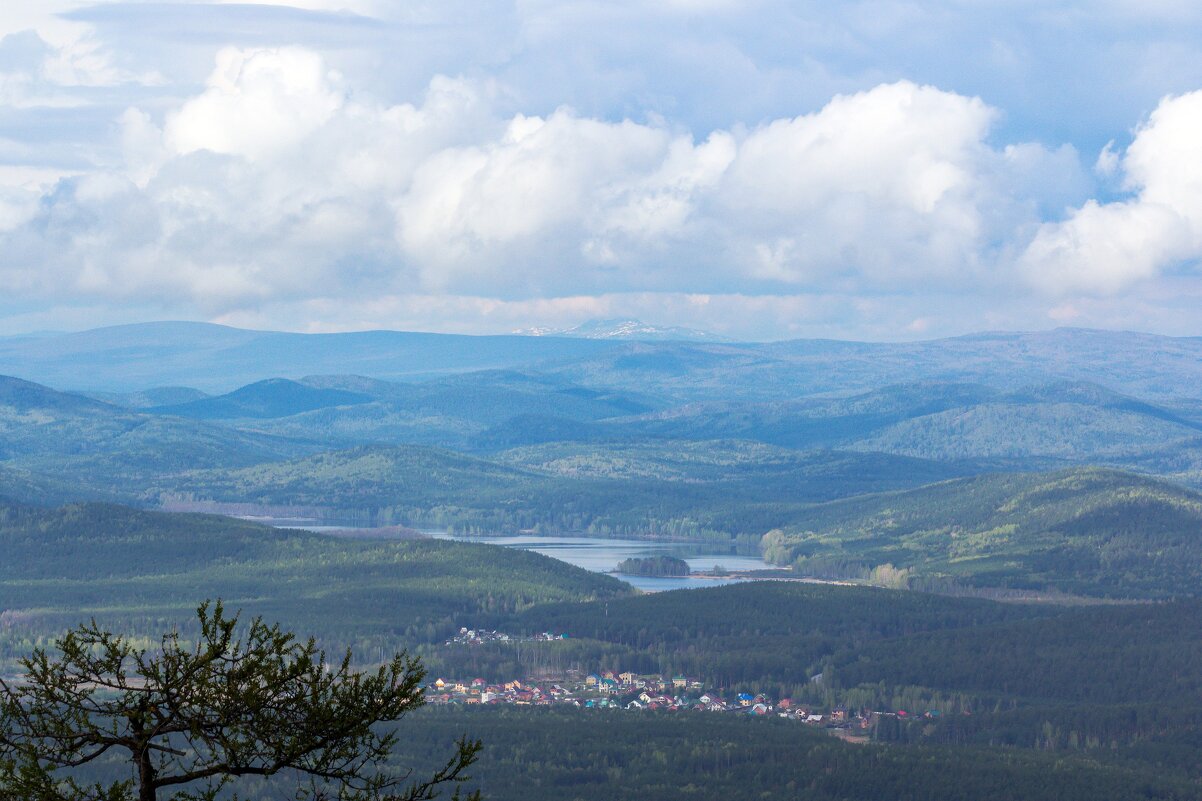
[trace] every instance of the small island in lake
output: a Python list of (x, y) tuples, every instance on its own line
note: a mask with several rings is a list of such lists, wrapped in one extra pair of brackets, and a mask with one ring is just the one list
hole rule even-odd
[(673, 556), (662, 555), (653, 557), (639, 558), (631, 558), (624, 560), (617, 565), (616, 572), (629, 575), (635, 575), (647, 577), (689, 576), (691, 571), (688, 563), (684, 560)]

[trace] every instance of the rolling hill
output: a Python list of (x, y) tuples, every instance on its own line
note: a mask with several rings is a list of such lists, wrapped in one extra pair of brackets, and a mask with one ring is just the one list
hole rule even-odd
[(1175, 338), (1147, 334), (1079, 329), (1059, 329), (1042, 332), (988, 333), (910, 343), (871, 343), (810, 340), (752, 344), (633, 343), (622, 350), (605, 351), (554, 366), (554, 371), (578, 383), (601, 386), (655, 385), (666, 394), (693, 401), (778, 401), (797, 397), (867, 392), (885, 386), (912, 382), (973, 383), (1008, 389), (1059, 381), (1100, 382), (1110, 390), (1137, 397), (1165, 401), (1191, 395), (1202, 380), (1202, 338)]
[(269, 419), (292, 416), (320, 409), (369, 403), (374, 399), (368, 394), (333, 388), (314, 387), (288, 379), (268, 379), (245, 386), (224, 395), (196, 399), (182, 403), (152, 407), (148, 411), (156, 414), (204, 420), (251, 418)]
[(1176, 409), (1150, 404), (1086, 382), (1057, 382), (1008, 390), (976, 384), (923, 383), (891, 386), (846, 397), (802, 399), (770, 403), (715, 402), (678, 405), (645, 413), (589, 421), (529, 413), (500, 422), (470, 440), (479, 451), (500, 451), (568, 443), (600, 451), (644, 446), (688, 448), (684, 443), (722, 439), (751, 441), (794, 450), (837, 449), (915, 457), (957, 465), (974, 463), (988, 469), (1045, 469), (1072, 464), (1101, 464), (1159, 473), (1190, 481), (1196, 478), (1187, 454), (1199, 439), (1200, 423)]
[(87, 392), (82, 394), (110, 404), (140, 411), (155, 407), (179, 405), (211, 397), (208, 393), (189, 387), (153, 387), (145, 390), (130, 392)]
[(824, 500), (850, 494), (870, 493), (896, 483), (919, 485), (955, 476), (990, 471), (988, 464), (950, 465), (911, 457), (820, 449), (803, 451), (747, 440), (650, 440), (608, 443), (568, 442), (562, 441), (516, 448), (492, 454), (490, 460), (552, 475), (573, 478), (644, 480), (690, 484), (743, 485), (759, 487), (763, 499)]
[(1112, 391), (1154, 400), (1171, 400), (1187, 394), (1202, 381), (1202, 339), (1073, 329), (1028, 333), (990, 333), (912, 343), (869, 343), (810, 340), (771, 343), (641, 342), (562, 337), (494, 336), (482, 337), (383, 331), (336, 334), (303, 334), (251, 331), (200, 323), (146, 323), (67, 334), (0, 338), (0, 371), (62, 388), (125, 393), (163, 386), (191, 386), (207, 392), (223, 392), (267, 378), (351, 373), (389, 380), (411, 380), (486, 369), (551, 371), (570, 383), (615, 389), (654, 387), (657, 393), (684, 401), (779, 401), (807, 396), (864, 392), (888, 385), (911, 382), (974, 383), (1009, 389), (1057, 381), (1099, 381)]
[(369, 397), (367, 402), (350, 405), (338, 405), (267, 421), (255, 420), (249, 425), (258, 431), (305, 439), (319, 438), (331, 446), (410, 443), (465, 449), (478, 449), (482, 435), (492, 427), (511, 428), (514, 419), (533, 412), (582, 423), (646, 412), (661, 406), (663, 402), (642, 392), (598, 390), (574, 385), (553, 377), (509, 371), (480, 371), (418, 383), (395, 383), (355, 376), (325, 376), (304, 378), (300, 383), (316, 391), (352, 393)]
[(484, 614), (515, 613), (537, 603), (619, 597), (632, 592), (628, 584), (529, 552), (493, 546), (430, 540), (391, 541), (342, 539), (305, 532), (278, 529), (225, 517), (146, 512), (108, 504), (74, 504), (51, 510), (10, 504), (0, 506), (0, 593), (0, 661), (26, 651), (30, 637), (46, 637), (101, 612), (109, 624), (132, 634), (159, 630), (174, 623), (187, 623), (199, 601), (218, 597), (249, 614), (261, 614), (318, 637), (334, 651), (351, 644), (372, 654), (444, 636), (462, 621)]
[(481, 337), (385, 331), (370, 331), (339, 334), (303, 334), (245, 330), (204, 323), (158, 322), (104, 328), (76, 333), (0, 339), (0, 373), (20, 374), (41, 383), (78, 390), (128, 392), (159, 386), (183, 385), (214, 393), (228, 392), (239, 386), (274, 377), (300, 378), (307, 375), (352, 373), (387, 379), (410, 379), (486, 369), (509, 369), (548, 361), (579, 359), (619, 345), (597, 340), (545, 337), (499, 336)]
[(48, 481), (77, 487), (76, 499), (102, 497), (138, 498), (150, 483), (151, 477), (199, 467), (233, 467), (284, 458), (311, 450), (311, 446), (251, 432), (244, 432), (200, 422), (140, 413), (82, 396), (61, 392), (16, 378), (0, 377), (0, 466), (43, 476)]
[(1202, 494), (1154, 479), (1107, 469), (1077, 469), (1043, 474), (993, 474), (953, 480), (913, 490), (846, 499), (812, 507), (784, 530), (771, 532), (763, 540), (765, 557), (811, 575), (861, 576), (884, 565), (907, 572), (902, 578), (919, 587), (955, 583), (983, 587), (1049, 590), (1098, 596), (1145, 598), (1197, 595), (1202, 582)]

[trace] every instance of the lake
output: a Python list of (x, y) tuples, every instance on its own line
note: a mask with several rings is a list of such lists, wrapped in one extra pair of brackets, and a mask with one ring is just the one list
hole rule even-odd
[[(735, 554), (712, 545), (610, 538), (522, 535), (490, 537), (478, 537), (451, 534), (444, 531), (422, 531), (431, 538), (482, 543), (529, 550), (594, 572), (611, 573), (618, 563), (626, 559), (662, 555), (673, 555), (685, 559), (693, 571), (709, 571), (717, 565), (733, 571), (768, 569), (774, 567), (758, 557)], [(672, 589), (710, 587), (747, 580), (735, 578), (649, 577), (612, 573), (616, 577), (644, 591), (660, 591)], [(246, 518), (278, 527), (298, 528), (316, 532), (371, 530), (360, 526), (339, 526), (314, 520), (255, 517)]]
[[(695, 544), (623, 539), (525, 535), (494, 537), (472, 537), (441, 532), (425, 532), (436, 538), (499, 545), (533, 551), (594, 572), (610, 573), (618, 563), (626, 559), (662, 555), (676, 555), (686, 560), (693, 571), (710, 571), (716, 564), (731, 570), (769, 569), (773, 567), (758, 557), (734, 555), (729, 552), (718, 553), (713, 546)], [(648, 591), (715, 586), (745, 580), (731, 578), (647, 577), (613, 573), (617, 577), (640, 589)]]

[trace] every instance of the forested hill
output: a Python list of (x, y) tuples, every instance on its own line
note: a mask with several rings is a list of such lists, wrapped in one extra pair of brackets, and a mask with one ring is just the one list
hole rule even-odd
[(1041, 474), (992, 474), (948, 481), (917, 489), (841, 500), (811, 507), (790, 527), (765, 535), (763, 551), (772, 562), (791, 564), (805, 574), (859, 576), (886, 564), (907, 573), (890, 575), (900, 583), (937, 587), (946, 582), (1119, 597), (1148, 598), (1197, 595), (1202, 584), (1202, 495), (1159, 480), (1107, 469), (1081, 469)]
[(638, 448), (549, 450), (533, 449), (495, 459), (418, 446), (362, 447), (237, 469), (193, 471), (159, 479), (152, 494), (166, 498), (323, 509), (334, 518), (358, 514), (379, 523), (440, 527), (468, 532), (495, 533), (532, 529), (548, 532), (572, 531), (635, 536), (715, 537), (727, 541), (742, 535), (754, 544), (765, 531), (790, 521), (807, 504), (853, 494), (918, 485), (966, 473), (966, 467), (877, 454), (818, 452), (805, 454), (734, 441), (681, 444), (650, 443)]
[[(169, 474), (189, 468), (242, 466), (313, 451), (313, 445), (191, 420), (142, 413), (7, 376), (0, 376), (0, 461), (6, 467), (29, 473), (30, 483), (70, 483), (77, 488), (76, 500), (92, 497), (137, 497), (145, 488), (151, 476)], [(17, 494), (2, 489), (0, 494)]]
[(140, 634), (192, 619), (194, 606), (205, 598), (222, 597), (230, 607), (265, 616), (338, 647), (352, 645), (378, 650), (445, 636), (465, 618), (516, 612), (540, 603), (619, 597), (633, 592), (627, 584), (538, 554), (495, 546), (431, 540), (389, 541), (346, 540), (302, 531), (283, 530), (218, 516), (155, 513), (96, 503), (71, 505), (52, 510), (0, 505), (0, 661), (27, 651), (28, 645), (101, 612), (113, 629)]
[(371, 402), (372, 396), (340, 389), (315, 387), (284, 379), (268, 379), (244, 387), (222, 396), (193, 399), (183, 403), (153, 407), (155, 413), (200, 419), (257, 418), (275, 418), (299, 414), (329, 407), (358, 405)]

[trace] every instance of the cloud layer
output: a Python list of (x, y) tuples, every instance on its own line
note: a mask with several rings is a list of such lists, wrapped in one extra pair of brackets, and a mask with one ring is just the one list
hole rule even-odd
[(419, 105), (384, 105), (356, 95), (314, 52), (298, 48), (221, 50), (204, 89), (165, 114), (162, 125), (136, 107), (122, 114), (125, 162), (120, 169), (65, 180), (37, 201), (33, 217), (7, 234), (7, 253), (23, 253), (30, 269), (5, 271), (6, 289), (128, 295), (168, 289), (220, 313), (268, 298), (311, 295), (316, 286), (333, 295), (404, 287), (455, 294), (483, 292), (501, 298), (644, 291), (727, 293), (800, 289), (893, 290), (926, 280), (952, 286), (990, 280), (1004, 255), (996, 245), (1035, 221), (1036, 198), (1023, 195), (1037, 180), (1059, 185), (1079, 181), (1075, 156), (1030, 144), (994, 149), (986, 141), (997, 112), (979, 100), (903, 81), (836, 98), (815, 113), (711, 134), (701, 141), (664, 123), (607, 122), (562, 108), (546, 116), (499, 116), (488, 85), (438, 76)]
[[(178, 59), (133, 60), (105, 42), (140, 42), (130, 19), (145, 11), (115, 3), (45, 18), (0, 40), (0, 99), (28, 129), (0, 142), (0, 286), (12, 324), (50, 326), (64, 307), (167, 313), (290, 328), (397, 326), (482, 331), (628, 314), (759, 337), (818, 334), (900, 337), (984, 328), (1063, 323), (1120, 324), (1177, 281), (1173, 298), (1191, 297), (1202, 246), (1202, 92), (1167, 94), (1137, 124), (1128, 144), (1109, 145), (1090, 174), (1096, 154), (1055, 139), (1017, 136), (1012, 111), (969, 92), (921, 80), (932, 64), (918, 61), (908, 78), (864, 55), (857, 79), (831, 78), (834, 59), (787, 52), (766, 39), (752, 58), (746, 4), (666, 1), (654, 4), (527, 3), (481, 14), (502, 31), (493, 37), (472, 23), (448, 29), (446, 5), (313, 0), (220, 10), (246, 25), (197, 29)], [(806, 15), (764, 0), (757, 7), (806, 41), (855, 50), (933, 20), (933, 6), (883, 4), (875, 17), (813, 9)], [(483, 42), (460, 70), (429, 71), (436, 58), (425, 50), (397, 51), (398, 64), (382, 70), (383, 44), (419, 28), (428, 38)], [(662, 33), (660, 52), (628, 75), (601, 33), (628, 22), (632, 48)], [(78, 108), (86, 138), (55, 143), (54, 108)], [(1103, 7), (1092, 24), (1147, 18), (1151, 11), (1116, 2)], [(592, 56), (601, 61), (536, 82), (529, 72)], [(819, 76), (829, 94), (789, 101), (801, 76)], [(253, 43), (265, 30), (248, 17), (279, 22), (290, 45)], [(684, 108), (710, 82), (723, 101), (698, 112)], [(741, 84), (767, 94), (737, 98), (710, 66), (736, 77)], [(1185, 28), (1200, 22), (1186, 7), (1156, 11)], [(1078, 7), (1065, 2), (1044, 13), (1073, 19)], [(581, 40), (574, 55), (548, 43)], [(988, 59), (1008, 58), (1002, 35)], [(787, 112), (755, 116), (737, 110), (743, 108)], [(588, 79), (597, 97), (569, 82)], [(680, 64), (696, 67), (687, 87)], [(658, 59), (668, 77), (650, 77)]]

